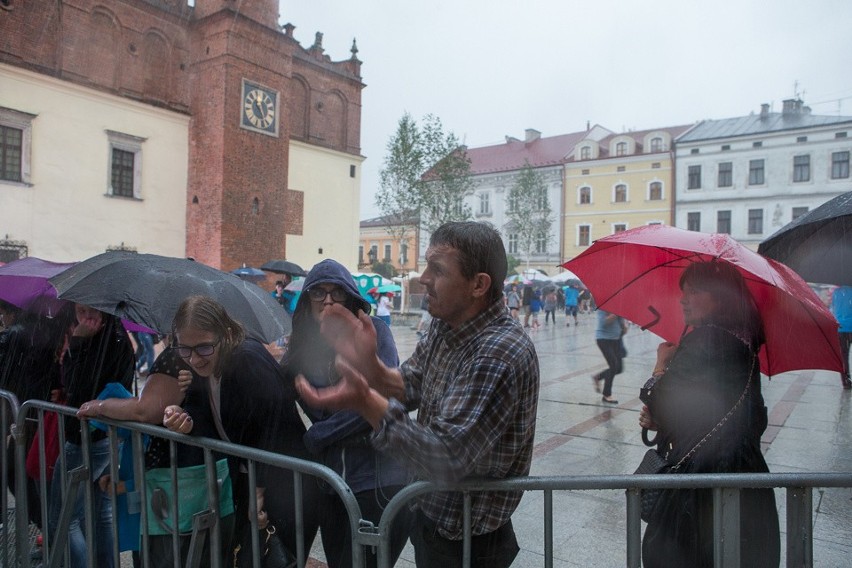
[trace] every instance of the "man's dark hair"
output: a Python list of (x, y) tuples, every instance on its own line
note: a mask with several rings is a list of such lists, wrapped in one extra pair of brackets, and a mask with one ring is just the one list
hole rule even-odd
[(462, 275), (468, 279), (473, 279), (477, 273), (487, 273), (491, 278), (489, 298), (490, 303), (502, 298), (503, 283), (507, 274), (507, 259), (502, 239), (498, 231), (491, 225), (486, 223), (467, 221), (468, 222), (451, 222), (443, 224), (430, 236), (430, 247), (443, 246), (450, 246), (458, 251)]

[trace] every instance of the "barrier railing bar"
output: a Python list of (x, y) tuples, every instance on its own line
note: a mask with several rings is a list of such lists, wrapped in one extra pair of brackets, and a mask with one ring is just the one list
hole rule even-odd
[(553, 492), (547, 489), (544, 493), (544, 503), (545, 549), (545, 568), (553, 568)]
[(256, 464), (252, 461), (248, 461), (248, 482), (249, 486), (246, 490), (248, 495), (248, 513), (251, 526), (252, 550), (252, 568), (261, 568), (260, 564), (259, 547), (259, 531), (257, 523), (257, 506), (256, 499), (252, 499), (251, 496), (256, 490), (257, 485), (256, 470)]
[(812, 501), (812, 491), (811, 486), (798, 486), (796, 487), (788, 487), (786, 492), (787, 528), (787, 540), (786, 544), (787, 556), (787, 567), (813, 568)]
[(714, 554), (714, 564), (716, 568), (740, 568), (740, 490), (735, 488), (713, 488)]
[(58, 568), (62, 558), (62, 556), (66, 554), (68, 541), (70, 520), (81, 485), (87, 484), (90, 472), (87, 465), (84, 464), (68, 473), (66, 477), (69, 483), (68, 487), (64, 489), (64, 500), (60, 512), (59, 518), (56, 529), (55, 542), (55, 548), (51, 551), (49, 564), (50, 568)]
[[(206, 474), (208, 502), (208, 510), (215, 514), (211, 524), (207, 522), (205, 531), (209, 536), (211, 554), (209, 556), (213, 568), (221, 568), (222, 557), (219, 553), (222, 549), (221, 524), (220, 520), (219, 499), (219, 489), (217, 475), (216, 460), (211, 450), (205, 448), (204, 453), (204, 457), (206, 469)], [(194, 519), (193, 528), (193, 536), (197, 535), (197, 522), (201, 519)], [(197, 562), (200, 562), (201, 558), (199, 553)], [(176, 476), (177, 468), (173, 468)]]
[[(119, 465), (121, 453), (121, 445), (128, 442), (120, 443), (115, 426), (109, 425), (108, 430), (110, 449), (110, 462), (109, 467), (110, 483), (108, 484), (109, 490), (109, 496), (111, 503), (112, 517), (115, 518), (118, 510), (117, 492), (116, 488), (119, 481)], [(120, 551), (120, 547), (117, 522), (111, 522), (110, 529), (112, 533), (113, 552), (113, 566), (121, 566)]]
[(640, 516), (641, 506), (641, 491), (637, 488), (629, 488), (625, 491), (627, 508), (626, 519), (627, 568), (640, 568), (641, 562), (641, 520)]
[(471, 564), (472, 525), (472, 516), (471, 514), (472, 498), (469, 492), (463, 492), (463, 520), (464, 524), (463, 537), (463, 568), (470, 568)]

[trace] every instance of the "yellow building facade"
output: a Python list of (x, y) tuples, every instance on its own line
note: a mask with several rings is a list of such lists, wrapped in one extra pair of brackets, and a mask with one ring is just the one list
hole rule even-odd
[(674, 183), (673, 153), (672, 145), (675, 138), (689, 127), (680, 126), (611, 135), (599, 141), (583, 140), (577, 143), (571, 156), (566, 160), (564, 170), (565, 190), (562, 215), (562, 250), (563, 262), (572, 259), (588, 248), (595, 239), (640, 226), (654, 224), (672, 224)]
[[(302, 193), (303, 199), (304, 222), (300, 231), (287, 230), (287, 258), (307, 269), (326, 258), (333, 258), (354, 272), (358, 266), (358, 236), (362, 157), (296, 141), (290, 140), (290, 159), (288, 188)], [(349, 172), (348, 176), (341, 175), (340, 172)]]
[(361, 221), (358, 252), (358, 269), (368, 269), (374, 260), (391, 264), (395, 270), (395, 275), (400, 276), (417, 270), (417, 265), (419, 230), (416, 223), (408, 223), (403, 225), (395, 224), (393, 230), (388, 229), (389, 224), (385, 216)]

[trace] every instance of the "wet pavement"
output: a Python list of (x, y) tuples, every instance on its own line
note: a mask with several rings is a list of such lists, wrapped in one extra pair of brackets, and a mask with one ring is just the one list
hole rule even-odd
[[(566, 327), (564, 315), (557, 318), (558, 322), (530, 331), (540, 359), (541, 381), (535, 454), (531, 474), (537, 476), (613, 474), (633, 473), (645, 451), (638, 424), (639, 390), (653, 369), (659, 337), (632, 326), (624, 340), (628, 351), (624, 372), (616, 377), (612, 395), (621, 402), (615, 406), (603, 404), (589, 377), (606, 367), (594, 339), (595, 315), (581, 313), (579, 326)], [(852, 472), (852, 422), (850, 418), (850, 391), (842, 391), (839, 374), (823, 371), (798, 371), (764, 379), (763, 392), (769, 412), (769, 427), (763, 437), (764, 453), (771, 472)], [(623, 491), (609, 491), (555, 492), (553, 501), (554, 519), (554, 567), (611, 567), (626, 565), (626, 505)], [(814, 567), (852, 566), (852, 488), (814, 490)], [(544, 523), (541, 491), (526, 494), (512, 520), (522, 549), (513, 566), (543, 566)], [(412, 352), (418, 338), (408, 325), (392, 325), (402, 359)], [(782, 567), (785, 563), (785, 491), (776, 490), (782, 534)], [(396, 565), (413, 566), (413, 551), (409, 545)], [(315, 546), (314, 558), (323, 558)]]

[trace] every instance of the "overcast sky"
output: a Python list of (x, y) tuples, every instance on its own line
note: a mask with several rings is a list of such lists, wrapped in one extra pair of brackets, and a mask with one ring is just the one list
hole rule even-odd
[(508, 134), (522, 139), (525, 128), (536, 128), (544, 137), (584, 130), (587, 121), (618, 131), (688, 124), (707, 118), (727, 118), (757, 112), (764, 101), (780, 111), (780, 100), (794, 96), (794, 85), (815, 114), (852, 115), (852, 77), (850, 69), (852, 4), (849, 0), (723, 0), (709, 1), (677, 0), (280, 0), (281, 24), (291, 22), (302, 47), (310, 47), (318, 30), (324, 33), (323, 46), (333, 61), (348, 59), (353, 38), (357, 39), (364, 83), (361, 140), (364, 163), (362, 175), (361, 219), (378, 216), (375, 193), (387, 146), (404, 111), (418, 120), (430, 112), (470, 147), (501, 143)]

